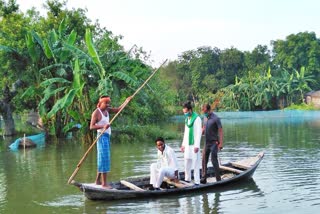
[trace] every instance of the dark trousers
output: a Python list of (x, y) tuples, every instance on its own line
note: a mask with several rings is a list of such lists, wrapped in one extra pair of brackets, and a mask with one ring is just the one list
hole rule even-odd
[(205, 178), (207, 177), (207, 168), (208, 160), (211, 153), (211, 161), (214, 168), (216, 179), (218, 181), (222, 180), (221, 179), (219, 167), (218, 156), (218, 146), (216, 142), (205, 143), (204, 148), (202, 152), (202, 177)]

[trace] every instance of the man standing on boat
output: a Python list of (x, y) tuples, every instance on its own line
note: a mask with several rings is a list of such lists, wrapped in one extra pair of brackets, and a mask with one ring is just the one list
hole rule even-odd
[(221, 122), (219, 117), (211, 111), (211, 107), (209, 104), (205, 104), (202, 108), (202, 112), (204, 113), (204, 126), (203, 126), (205, 137), (205, 144), (202, 153), (202, 174), (201, 183), (204, 184), (208, 181), (206, 180), (207, 176), (207, 165), (209, 157), (210, 153), (211, 155), (211, 161), (214, 168), (216, 179), (218, 181), (222, 180), (221, 179), (219, 167), (218, 156), (218, 151), (222, 149), (223, 143), (223, 131)]
[(175, 182), (178, 182), (178, 168), (177, 159), (175, 153), (173, 149), (167, 145), (166, 145), (164, 140), (162, 137), (158, 137), (155, 141), (158, 151), (157, 155), (158, 155), (157, 163), (155, 163), (151, 164), (150, 169), (150, 184), (152, 184), (152, 188), (149, 190), (159, 190), (161, 184), (162, 184), (164, 177), (175, 180)]
[(194, 169), (194, 183), (199, 186), (200, 182), (200, 144), (202, 132), (202, 126), (201, 119), (192, 109), (191, 103), (188, 102), (183, 105), (183, 112), (186, 117), (185, 122), (185, 128), (183, 140), (181, 148), (181, 151), (184, 152), (185, 179), (186, 182), (191, 182), (191, 170)]
[(109, 188), (107, 189), (113, 188), (107, 184), (107, 172), (110, 172), (110, 142), (111, 128), (109, 122), (109, 112), (115, 113), (119, 112), (123, 105), (127, 104), (131, 99), (133, 97), (128, 97), (124, 103), (120, 107), (116, 108), (111, 108), (110, 106), (111, 100), (109, 96), (103, 96), (99, 99), (96, 110), (91, 114), (90, 130), (97, 130), (97, 135), (101, 137), (97, 140), (97, 166), (98, 166), (96, 179), (95, 183), (98, 185), (102, 185), (103, 188)]

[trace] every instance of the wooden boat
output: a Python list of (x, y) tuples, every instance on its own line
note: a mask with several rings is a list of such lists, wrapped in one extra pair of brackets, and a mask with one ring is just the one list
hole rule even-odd
[(93, 183), (81, 183), (76, 181), (72, 181), (72, 184), (80, 188), (80, 189), (88, 199), (95, 200), (116, 200), (121, 199), (144, 198), (157, 197), (161, 196), (199, 191), (211, 188), (215, 188), (236, 183), (250, 179), (251, 179), (254, 173), (264, 156), (264, 152), (260, 152), (257, 156), (248, 158), (242, 160), (221, 165), (220, 166), (221, 181), (216, 181), (214, 173), (213, 167), (208, 167), (208, 174), (207, 183), (196, 185), (192, 183), (183, 182), (184, 176), (184, 172), (179, 172), (180, 180), (176, 183), (168, 179), (165, 179), (161, 186), (160, 190), (148, 190), (152, 186), (148, 183), (150, 182), (150, 177), (131, 178), (117, 182), (111, 182), (112, 189), (106, 189)]

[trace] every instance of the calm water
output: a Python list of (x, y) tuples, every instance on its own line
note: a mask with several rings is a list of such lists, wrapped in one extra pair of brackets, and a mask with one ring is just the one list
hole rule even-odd
[[(155, 199), (133, 200), (109, 202), (101, 201), (91, 201), (85, 198), (77, 188), (67, 184), (68, 180), (87, 148), (75, 140), (60, 140), (56, 142), (48, 142), (45, 147), (24, 151), (12, 152), (7, 149), (12, 140), (8, 139), (1, 139), (0, 144), (0, 213), (31, 213), (35, 214), (52, 213), (166, 213), (286, 213), (318, 213), (320, 208), (320, 112), (303, 112), (297, 111), (283, 112), (270, 112), (220, 113), (225, 133), (225, 142), (224, 149), (220, 154), (221, 162), (254, 155), (261, 151), (265, 151), (265, 157), (249, 183), (241, 184), (219, 190)], [(112, 172), (109, 179), (115, 181), (125, 177), (147, 175), (149, 171), (149, 165), (155, 158), (156, 150), (152, 139), (143, 142), (131, 143), (112, 143)], [(94, 181), (96, 170), (95, 150), (93, 150), (82, 165), (76, 177), (77, 181), (88, 182)], [(178, 149), (181, 139), (166, 142), (177, 150), (181, 171), (182, 169), (182, 155)], [(176, 127), (177, 131), (182, 132), (182, 127), (178, 124), (171, 124), (169, 128)]]

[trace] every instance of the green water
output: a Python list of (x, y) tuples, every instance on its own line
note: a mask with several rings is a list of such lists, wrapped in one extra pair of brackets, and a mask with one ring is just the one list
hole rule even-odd
[[(14, 139), (0, 139), (0, 213), (30, 213), (34, 214), (53, 213), (194, 213), (305, 213), (318, 213), (320, 205), (320, 112), (292, 112), (268, 112), (254, 113), (255, 116), (235, 114), (221, 114), (225, 137), (225, 143), (223, 151), (219, 155), (222, 162), (255, 155), (261, 151), (265, 151), (265, 157), (249, 183), (237, 185), (214, 191), (195, 193), (187, 195), (171, 196), (165, 198), (107, 202), (103, 201), (89, 201), (76, 187), (66, 184), (80, 159), (88, 148), (75, 139), (63, 139), (52, 142), (48, 141), (45, 147), (15, 152), (10, 151), (8, 147)], [(113, 181), (132, 176), (148, 175), (150, 163), (156, 158), (156, 149), (153, 143), (153, 139), (145, 139), (145, 141), (130, 143), (112, 143), (112, 167), (109, 179)], [(82, 182), (94, 182), (96, 169), (96, 152), (94, 148), (82, 165), (75, 179)], [(182, 155), (179, 151), (181, 139), (166, 142), (176, 150), (181, 170), (183, 169)], [(183, 130), (182, 123), (174, 122), (169, 128), (175, 127), (179, 133)]]

